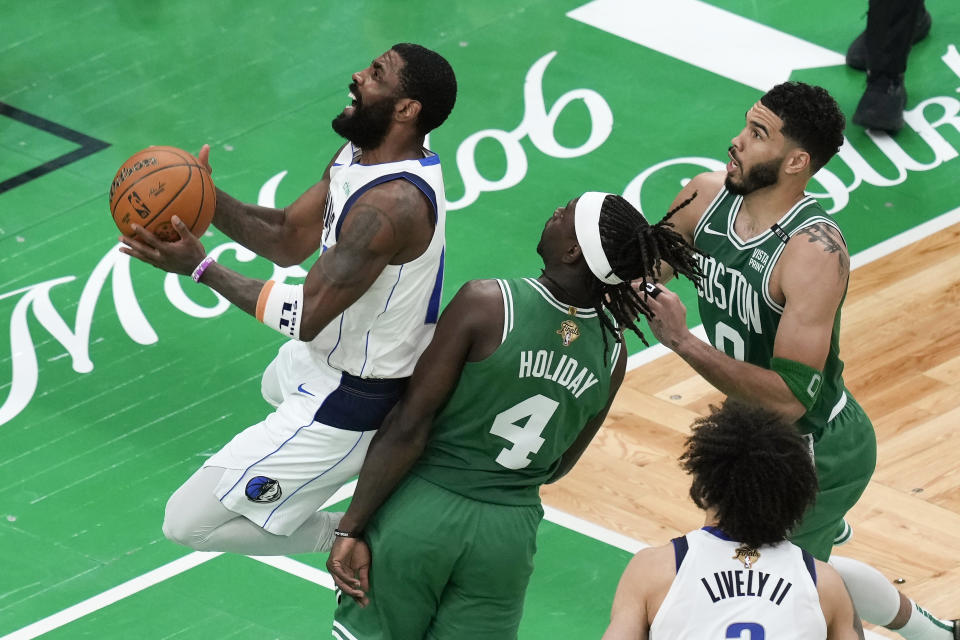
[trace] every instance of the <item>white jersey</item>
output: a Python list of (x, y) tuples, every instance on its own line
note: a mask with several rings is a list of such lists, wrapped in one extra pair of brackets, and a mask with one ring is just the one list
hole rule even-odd
[(817, 640), (826, 638), (827, 630), (816, 586), (816, 571), (813, 557), (788, 541), (760, 548), (758, 556), (746, 559), (737, 550), (744, 545), (730, 540), (714, 527), (705, 527), (674, 540), (678, 567), (676, 576), (650, 627), (650, 640), (717, 639), (731, 638), (744, 640), (787, 639)]
[(422, 159), (370, 165), (358, 164), (359, 150), (348, 142), (338, 155), (330, 169), (330, 180), (324, 222), (323, 251), (333, 247), (353, 203), (370, 188), (391, 180), (405, 179), (421, 190), (431, 204), (435, 218), (435, 230), (430, 244), (423, 254), (408, 263), (387, 266), (366, 292), (339, 316), (333, 319), (315, 339), (306, 344), (312, 357), (336, 369), (361, 378), (402, 378), (410, 375), (418, 358), (431, 340), (440, 309), (445, 245), (445, 217), (446, 201), (439, 156), (425, 149)]

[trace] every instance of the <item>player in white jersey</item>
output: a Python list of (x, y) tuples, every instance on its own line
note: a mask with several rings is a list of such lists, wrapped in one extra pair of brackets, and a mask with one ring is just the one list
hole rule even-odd
[[(430, 341), (439, 312), (444, 256), (445, 197), (439, 157), (424, 147), (425, 135), (446, 120), (456, 99), (456, 80), (450, 65), (438, 54), (415, 44), (397, 44), (351, 78), (351, 102), (331, 124), (348, 142), (329, 163), (321, 180), (282, 211), (242, 203), (219, 190), (213, 223), (230, 237), (279, 266), (297, 265), (320, 250), (302, 285), (250, 279), (211, 261), (200, 242), (174, 217), (181, 240), (164, 244), (142, 228), (122, 239), (124, 252), (170, 272), (191, 275), (267, 325), (290, 338), (264, 373), (261, 392), (276, 409), (261, 422), (240, 432), (174, 493), (167, 505), (163, 529), (169, 539), (196, 549), (267, 555), (328, 550), (339, 515), (318, 510), (343, 483), (358, 472), (371, 438), (402, 392), (420, 354)], [(209, 147), (204, 146), (199, 157), (208, 170)]]
[(633, 558), (620, 580), (604, 640), (701, 640), (705, 639), (782, 640), (863, 639), (863, 631), (846, 588), (837, 571), (786, 540), (790, 528), (795, 526), (816, 495), (817, 480), (806, 444), (793, 427), (766, 410), (730, 402), (694, 424), (681, 459), (683, 467), (693, 478), (690, 494), (695, 503), (706, 510), (706, 525), (659, 547), (643, 549)]

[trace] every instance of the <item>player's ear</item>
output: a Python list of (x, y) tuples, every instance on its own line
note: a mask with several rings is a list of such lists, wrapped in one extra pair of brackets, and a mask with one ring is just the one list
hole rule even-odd
[(402, 98), (396, 103), (395, 110), (395, 118), (401, 122), (415, 122), (422, 108), (421, 102), (408, 98)]
[(563, 262), (568, 264), (572, 264), (576, 262), (582, 257), (582, 251), (580, 245), (574, 242), (568, 249), (565, 253), (563, 257)]
[(788, 153), (783, 167), (785, 172), (789, 175), (794, 175), (806, 171), (810, 168), (811, 161), (810, 154), (801, 148), (798, 147), (793, 149)]

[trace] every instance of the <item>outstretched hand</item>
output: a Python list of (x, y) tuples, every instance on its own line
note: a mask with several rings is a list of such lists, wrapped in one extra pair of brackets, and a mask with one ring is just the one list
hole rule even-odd
[(370, 602), (366, 594), (369, 590), (369, 572), (371, 557), (370, 548), (363, 539), (338, 537), (332, 547), (326, 565), (328, 571), (332, 576), (337, 587), (341, 589), (343, 593), (353, 598), (362, 608)]
[(185, 275), (191, 275), (193, 271), (205, 257), (206, 252), (202, 244), (191, 232), (178, 216), (172, 216), (171, 223), (181, 238), (172, 242), (165, 242), (140, 225), (132, 224), (133, 236), (121, 235), (119, 239), (124, 246), (120, 247), (121, 252), (134, 257), (165, 271)]

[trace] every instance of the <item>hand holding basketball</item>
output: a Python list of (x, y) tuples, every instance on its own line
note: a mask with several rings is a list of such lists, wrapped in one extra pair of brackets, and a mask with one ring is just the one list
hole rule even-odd
[(200, 160), (185, 151), (170, 146), (153, 146), (134, 154), (119, 169), (111, 185), (109, 202), (114, 221), (125, 236), (132, 236), (132, 225), (138, 224), (162, 240), (172, 242), (180, 237), (174, 230), (171, 220), (174, 215), (178, 216), (195, 237), (202, 235), (211, 222), (216, 206), (216, 191), (210, 174), (208, 145), (204, 145)]
[(121, 252), (139, 259), (165, 271), (189, 276), (207, 254), (203, 245), (190, 231), (186, 224), (177, 216), (172, 216), (170, 223), (172, 232), (180, 237), (173, 242), (162, 239), (144, 227), (134, 223), (130, 235), (120, 235), (120, 241), (124, 246), (120, 248)]

